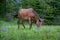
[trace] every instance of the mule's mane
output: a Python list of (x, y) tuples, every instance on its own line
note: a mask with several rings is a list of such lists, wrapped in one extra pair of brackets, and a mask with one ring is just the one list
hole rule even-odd
[(37, 19), (39, 19), (41, 22), (41, 19), (37, 13), (37, 12), (33, 10), (34, 13)]
[(41, 19), (37, 13), (38, 12), (34, 11), (32, 8), (28, 8), (33, 11), (33, 12), (37, 18), (38, 19), (41, 21)]

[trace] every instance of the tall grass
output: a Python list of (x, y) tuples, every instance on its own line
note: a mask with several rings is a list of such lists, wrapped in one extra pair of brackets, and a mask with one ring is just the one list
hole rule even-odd
[(8, 22), (0, 21), (0, 40), (60, 40), (60, 26), (45, 26), (47, 25), (42, 26), (38, 29), (35, 24), (33, 26), (31, 30), (29, 29), (29, 25), (27, 24), (25, 24), (26, 28), (24, 29), (21, 24), (19, 30), (18, 27), (15, 21), (15, 23)]

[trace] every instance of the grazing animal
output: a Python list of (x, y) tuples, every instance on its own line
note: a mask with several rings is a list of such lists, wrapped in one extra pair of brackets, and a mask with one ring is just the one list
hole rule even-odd
[(38, 28), (39, 27), (42, 25), (42, 21), (43, 21), (38, 15), (32, 8), (27, 8), (29, 9), (20, 9), (18, 12), (18, 23), (17, 21), (18, 25), (18, 29), (19, 28), (20, 20), (21, 18), (23, 20), (22, 23), (23, 27), (25, 28), (24, 24), (24, 20), (27, 20), (28, 20), (30, 25), (30, 30), (32, 27), (32, 21), (35, 20)]

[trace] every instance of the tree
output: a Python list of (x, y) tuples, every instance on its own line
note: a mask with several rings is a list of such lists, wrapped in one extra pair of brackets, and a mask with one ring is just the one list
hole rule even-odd
[[(32, 8), (38, 13), (40, 17), (45, 19), (44, 24), (48, 24), (49, 25), (53, 24), (53, 25), (57, 24), (57, 26), (59, 24), (60, 26), (60, 17), (59, 19), (60, 15), (60, 0), (8, 0), (4, 1), (6, 0), (1, 0), (0, 5), (1, 5), (0, 9), (1, 7), (0, 15), (1, 13), (0, 18), (2, 18), (6, 16), (4, 15), (9, 15), (10, 13), (15, 14), (17, 14), (18, 10), (22, 8)], [(10, 18), (7, 19), (13, 18), (10, 16), (9, 16)], [(4, 8), (3, 9), (3, 7), (4, 7)], [(57, 23), (57, 22), (58, 22), (59, 23)]]

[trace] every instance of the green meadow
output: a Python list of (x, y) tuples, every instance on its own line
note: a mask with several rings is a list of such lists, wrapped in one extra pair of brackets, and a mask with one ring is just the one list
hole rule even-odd
[(38, 29), (34, 23), (31, 30), (29, 28), (29, 24), (25, 24), (26, 27), (25, 30), (21, 24), (19, 30), (18, 27), (16, 23), (17, 22), (8, 22), (0, 21), (0, 40), (60, 40), (60, 26), (47, 25), (43, 25), (39, 28)]

